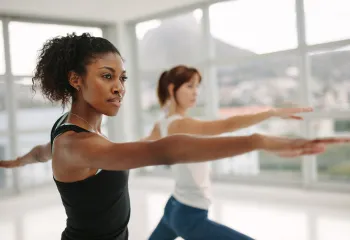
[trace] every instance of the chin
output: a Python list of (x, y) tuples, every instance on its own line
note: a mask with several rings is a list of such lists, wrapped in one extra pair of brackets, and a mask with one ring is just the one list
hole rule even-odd
[(113, 109), (107, 109), (107, 110), (102, 112), (104, 116), (105, 115), (109, 117), (112, 117), (117, 115), (119, 111), (119, 108), (115, 109), (115, 108)]

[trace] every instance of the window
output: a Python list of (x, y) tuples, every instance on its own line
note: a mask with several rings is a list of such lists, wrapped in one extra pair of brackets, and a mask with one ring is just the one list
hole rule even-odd
[[(11, 189), (13, 186), (13, 173), (12, 169), (8, 169), (0, 168), (0, 198), (5, 189)], [(9, 139), (9, 135), (1, 134), (0, 132), (0, 160), (7, 159), (9, 158), (9, 146), (10, 148)], [(1, 133), (1, 129), (0, 131)]]
[[(326, 152), (322, 154), (317, 156), (318, 170), (318, 176), (319, 180), (324, 181), (343, 181), (350, 182), (350, 149), (348, 145), (335, 145), (328, 147)], [(312, 122), (312, 129), (316, 137), (342, 136), (349, 136), (350, 132), (350, 129), (348, 128), (350, 120), (319, 119)]]
[(88, 32), (95, 36), (102, 37), (102, 31), (100, 28), (88, 27), (74, 26), (50, 24), (45, 24), (21, 22), (10, 22), (9, 25), (10, 49), (12, 69), (12, 73), (15, 75), (20, 75), (31, 76), (34, 70), (38, 53), (45, 41), (51, 38), (58, 36), (64, 36), (68, 33), (77, 32), (75, 33), (80, 34), (84, 32)]
[[(35, 164), (30, 164), (18, 169), (19, 171), (19, 178), (20, 180), (19, 184), (23, 187), (33, 186), (47, 182), (52, 181), (52, 177), (51, 162), (45, 162), (47, 163)], [(22, 155), (30, 151), (34, 146), (44, 144), (50, 141), (50, 131), (38, 133), (23, 134), (19, 134), (18, 143), (19, 155)]]
[(5, 68), (6, 68), (5, 62), (4, 47), (3, 29), (3, 25), (1, 20), (0, 23), (0, 75), (4, 74), (6, 70)]
[(262, 105), (267, 106), (286, 106), (297, 103), (298, 97), (298, 92), (299, 80), (298, 82), (299, 71), (296, 59), (294, 56), (286, 56), (279, 58), (266, 58), (253, 61), (236, 63), (230, 66), (220, 67), (217, 68), (217, 74), (219, 86), (220, 100), (220, 115), (226, 114), (231, 115), (229, 111), (234, 111), (237, 107)]
[[(268, 178), (271, 176), (279, 176), (281, 180), (291, 181), (297, 178), (301, 178), (301, 157), (289, 159), (280, 157), (275, 154), (268, 153), (264, 151), (255, 151), (249, 153), (233, 157), (227, 158), (217, 162), (213, 162), (216, 173), (222, 177), (226, 174), (227, 176), (231, 175), (240, 176), (265, 176)], [(301, 130), (300, 122), (293, 120), (289, 120), (271, 119), (254, 126), (224, 135), (242, 136), (257, 133), (280, 136), (296, 137), (300, 136), (300, 128)], [(241, 112), (236, 112), (233, 114), (237, 115), (245, 113), (252, 113), (259, 110), (252, 108), (250, 112), (246, 108)]]
[(339, 40), (342, 40), (350, 38), (350, 31), (347, 25), (350, 20), (350, 2), (347, 0), (304, 0), (304, 4), (306, 27), (306, 40), (308, 44), (316, 44)]
[(192, 12), (161, 20), (156, 19), (137, 24), (135, 29), (138, 41), (138, 55), (140, 68), (146, 70), (164, 68), (170, 68), (178, 64), (195, 64), (201, 61), (202, 51), (202, 39), (203, 39), (200, 22), (201, 18), (201, 10), (196, 10)]
[(283, 50), (296, 48), (297, 44), (295, 6), (295, 0), (266, 0), (262, 1), (258, 0), (245, 0), (243, 1), (227, 1), (214, 4), (210, 6), (210, 17), (211, 33), (215, 41), (217, 57), (224, 58), (244, 57)]
[(6, 110), (7, 106), (6, 108), (6, 84), (4, 80), (0, 78), (0, 131), (3, 131), (7, 129), (8, 127), (8, 114)]
[(310, 54), (311, 72), (311, 76), (310, 83), (312, 104), (316, 109), (325, 110), (335, 109), (340, 110), (350, 110), (350, 60), (350, 50), (349, 46), (344, 48), (338, 49), (332, 51), (315, 53)]

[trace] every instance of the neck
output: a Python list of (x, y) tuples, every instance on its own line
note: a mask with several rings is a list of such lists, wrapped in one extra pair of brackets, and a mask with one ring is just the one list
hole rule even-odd
[(71, 111), (69, 112), (74, 113), (69, 116), (69, 117), (68, 121), (74, 124), (94, 131), (101, 132), (102, 114), (97, 112), (89, 105), (85, 103), (86, 104), (78, 103), (80, 102), (76, 102), (72, 104)]
[(170, 104), (168, 115), (169, 116), (177, 114), (182, 116), (186, 116), (187, 112), (187, 109), (181, 107), (176, 104)]

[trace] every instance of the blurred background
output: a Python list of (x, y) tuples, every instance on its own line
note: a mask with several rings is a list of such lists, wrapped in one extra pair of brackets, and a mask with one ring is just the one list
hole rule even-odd
[[(284, 107), (298, 105), (315, 107), (315, 112), (308, 114), (302, 122), (273, 119), (232, 134), (241, 135), (257, 132), (291, 136), (315, 137), (324, 136), (350, 136), (350, 29), (347, 25), (350, 21), (350, 2), (346, 0), (192, 0), (124, 0), (76, 1), (20, 0), (0, 0), (0, 159), (11, 159), (30, 150), (33, 146), (49, 142), (49, 132), (54, 122), (65, 110), (46, 101), (38, 90), (35, 94), (31, 89), (31, 80), (39, 48), (49, 38), (74, 32), (78, 34), (86, 32), (107, 38), (117, 46), (125, 59), (129, 77), (124, 105), (117, 117), (103, 119), (103, 131), (113, 142), (133, 141), (147, 135), (154, 124), (163, 114), (158, 105), (155, 90), (160, 73), (178, 64), (186, 64), (199, 68), (203, 76), (199, 103), (190, 115), (203, 119), (213, 119), (255, 112), (262, 106)], [(295, 159), (284, 159), (259, 151), (211, 163), (214, 185), (214, 200), (210, 217), (257, 239), (268, 240), (350, 240), (350, 146), (337, 146), (316, 157), (311, 156)], [(0, 169), (0, 240), (59, 239), (65, 224), (65, 214), (52, 178), (51, 162), (31, 165), (16, 169)], [(173, 187), (169, 167), (158, 166), (132, 170), (130, 183), (132, 207), (132, 217), (130, 225), (130, 240), (146, 239), (161, 217), (164, 205)]]

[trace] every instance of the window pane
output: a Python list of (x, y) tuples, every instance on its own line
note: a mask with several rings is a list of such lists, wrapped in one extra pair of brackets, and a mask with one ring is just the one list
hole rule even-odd
[(350, 2), (347, 0), (304, 0), (305, 17), (306, 25), (306, 35), (308, 44), (316, 44), (345, 39), (350, 38), (350, 31), (346, 23), (350, 22)]
[(58, 36), (64, 36), (68, 33), (77, 32), (75, 33), (80, 34), (84, 32), (88, 32), (95, 36), (102, 37), (102, 30), (99, 28), (88, 27), (72, 26), (65, 25), (45, 24), (34, 23), (20, 22), (10, 22), (9, 25), (10, 49), (11, 56), (12, 72), (15, 75), (32, 75), (35, 68), (36, 61), (38, 52), (42, 47), (45, 41), (51, 38)]
[[(0, 198), (3, 193), (5, 194), (5, 190), (8, 190), (13, 188), (13, 173), (12, 169), (8, 169), (0, 168)], [(0, 160), (6, 159), (6, 161), (9, 157), (9, 148), (10, 146), (9, 141), (9, 137), (8, 135), (0, 134)]]
[[(293, 180), (296, 178), (301, 178), (301, 158), (283, 158), (273, 154), (262, 151), (256, 151), (234, 157), (227, 158), (217, 162), (213, 162), (217, 174), (221, 177), (225, 175), (248, 176), (279, 176), (279, 180)], [(301, 135), (300, 130), (301, 127), (299, 121), (288, 120), (272, 119), (257, 125), (231, 133), (224, 135), (237, 136), (242, 136), (257, 133), (280, 136), (296, 137)], [(252, 113), (260, 111), (256, 108), (237, 108), (232, 115), (252, 114)]]
[[(54, 123), (59, 117), (70, 109), (69, 105), (65, 110), (61, 107), (60, 103), (52, 103), (44, 97), (40, 89), (35, 89), (35, 92), (32, 91), (32, 85), (31, 78), (20, 78), (15, 84), (16, 92), (16, 96), (18, 108), (17, 115), (17, 123), (19, 130), (28, 130), (39, 129), (43, 130), (45, 129), (50, 130)], [(108, 118), (105, 116), (103, 116), (102, 124), (105, 125)], [(27, 119), (24, 122), (23, 119)]]
[[(348, 145), (336, 145), (334, 146), (330, 146), (326, 152), (322, 154), (317, 156), (318, 170), (318, 176), (319, 180), (324, 181), (341, 181), (350, 182), (350, 149)], [(313, 131), (317, 137), (342, 136), (350, 136), (350, 120), (319, 119), (312, 122), (312, 127)]]
[(297, 44), (295, 8), (295, 0), (286, 0), (282, 1), (278, 0), (250, 0), (238, 1), (227, 1), (214, 4), (210, 6), (210, 17), (211, 33), (215, 40), (217, 55), (220, 58), (248, 56), (289, 49), (296, 48)]
[[(52, 181), (51, 161), (44, 163), (30, 164), (18, 169), (19, 171), (19, 183), (21, 187), (35, 186), (36, 185)], [(26, 153), (31, 150), (34, 146), (44, 144), (50, 141), (50, 133), (48, 130), (47, 132), (43, 132), (28, 134), (19, 134), (18, 143), (19, 155), (22, 155)]]
[(231, 66), (221, 67), (217, 67), (217, 75), (219, 84), (220, 98), (220, 107), (221, 115), (229, 112), (231, 108), (235, 107), (256, 105), (275, 106), (284, 106), (297, 103), (298, 97), (298, 89), (299, 83), (298, 79), (299, 71), (296, 59), (294, 56), (286, 56), (282, 58), (265, 58), (254, 61), (238, 63)]
[(0, 131), (4, 131), (4, 130), (8, 129), (8, 113), (6, 109), (6, 93), (7, 93), (6, 89), (6, 85), (4, 80), (2, 79), (0, 79)]
[(312, 77), (310, 80), (312, 105), (317, 109), (326, 110), (332, 109), (345, 110), (350, 110), (350, 60), (350, 47), (345, 48), (339, 49), (327, 52), (316, 53), (310, 54), (311, 70)]
[(138, 54), (140, 66), (143, 69), (156, 69), (162, 67), (171, 67), (178, 64), (193, 64), (202, 61), (202, 35), (200, 22), (201, 16), (201, 10), (195, 10), (195, 11), (174, 17), (161, 20), (156, 19), (149, 21), (140, 23), (136, 25), (136, 33), (138, 40)]
[(34, 94), (31, 88), (32, 87), (30, 78), (23, 78), (19, 81), (16, 81), (15, 85), (16, 91), (16, 95), (18, 108), (17, 115), (17, 123), (19, 130), (47, 129), (48, 133), (56, 120), (65, 112), (59, 104), (53, 104), (44, 97), (38, 88)]
[(4, 68), (6, 67), (5, 62), (4, 47), (3, 30), (3, 25), (1, 20), (0, 23), (0, 75), (4, 74), (6, 69)]

